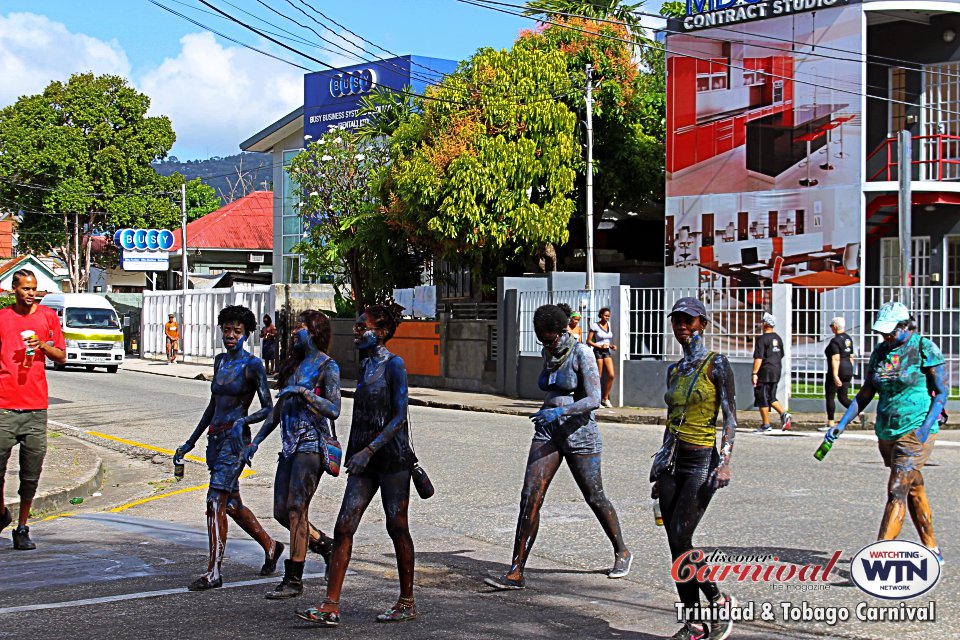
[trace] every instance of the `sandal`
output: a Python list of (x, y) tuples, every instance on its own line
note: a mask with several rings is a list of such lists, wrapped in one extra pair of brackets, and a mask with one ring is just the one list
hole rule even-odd
[(261, 576), (266, 576), (271, 575), (276, 572), (277, 563), (283, 552), (286, 547), (279, 541), (274, 541), (274, 546), (273, 553), (266, 553), (264, 563), (261, 568), (260, 573)]
[(521, 577), (520, 579), (510, 579), (505, 575), (499, 577), (489, 576), (484, 579), (485, 584), (497, 590), (501, 590), (505, 591), (510, 590), (521, 590), (526, 588), (525, 579)]
[(340, 607), (338, 602), (325, 601), (320, 608), (312, 607), (304, 611), (296, 612), (296, 616), (301, 619), (321, 626), (334, 627), (339, 626), (341, 619), (339, 611), (335, 610), (328, 611), (323, 609), (329, 606), (333, 606)]
[(376, 621), (382, 623), (411, 621), (417, 619), (417, 613), (414, 599), (401, 597), (394, 606), (383, 613), (377, 616)]
[(193, 582), (187, 587), (189, 591), (201, 591), (222, 587), (222, 577), (219, 577), (212, 581), (208, 580), (208, 576), (204, 575)]

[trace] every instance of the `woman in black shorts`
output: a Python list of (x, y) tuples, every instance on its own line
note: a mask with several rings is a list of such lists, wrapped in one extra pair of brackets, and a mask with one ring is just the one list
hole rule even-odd
[(586, 343), (593, 349), (601, 379), (606, 371), (606, 380), (602, 382), (601, 405), (609, 408), (613, 406), (609, 398), (615, 376), (614, 364), (612, 352), (617, 350), (617, 346), (612, 342), (613, 334), (610, 322), (611, 310), (605, 306), (599, 310), (598, 321), (591, 324)]

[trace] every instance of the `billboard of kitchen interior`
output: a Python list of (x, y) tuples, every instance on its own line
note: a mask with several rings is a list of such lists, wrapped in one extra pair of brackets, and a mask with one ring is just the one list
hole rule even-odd
[(668, 198), (666, 208), (666, 231), (665, 280), (668, 287), (693, 287), (727, 289), (767, 287), (774, 282), (789, 283), (823, 292), (859, 283), (861, 250), (860, 227), (862, 193), (860, 184), (822, 189), (779, 191), (763, 191)]
[(861, 100), (864, 70), (861, 61), (862, 5), (855, 4), (686, 33), (667, 35), (667, 191), (667, 197), (774, 190), (778, 191), (860, 184)]

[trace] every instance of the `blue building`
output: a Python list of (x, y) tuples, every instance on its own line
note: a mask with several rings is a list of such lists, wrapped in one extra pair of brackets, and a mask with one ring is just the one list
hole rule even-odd
[(240, 144), (242, 151), (270, 153), (273, 159), (274, 200), (273, 279), (274, 283), (299, 283), (303, 281), (300, 255), (292, 251), (304, 233), (297, 209), (298, 198), (296, 185), (291, 182), (286, 170), (290, 162), (304, 147), (306, 143), (333, 129), (353, 130), (363, 122), (358, 113), (361, 98), (380, 88), (401, 91), (407, 86), (412, 94), (422, 95), (427, 86), (439, 83), (445, 75), (455, 71), (457, 62), (449, 60), (409, 55), (306, 74), (304, 78), (304, 105), (265, 128)]

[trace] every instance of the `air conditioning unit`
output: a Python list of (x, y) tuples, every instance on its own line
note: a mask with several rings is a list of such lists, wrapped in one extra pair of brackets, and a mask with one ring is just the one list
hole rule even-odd
[(249, 253), (248, 258), (248, 263), (264, 263), (264, 254)]

